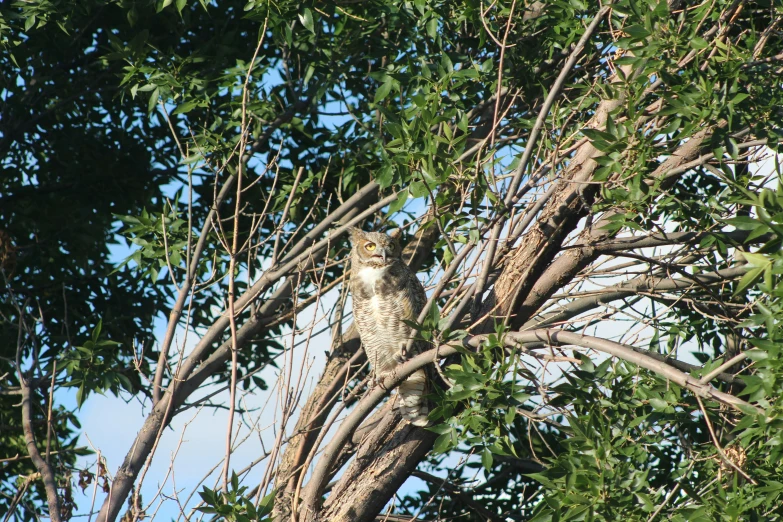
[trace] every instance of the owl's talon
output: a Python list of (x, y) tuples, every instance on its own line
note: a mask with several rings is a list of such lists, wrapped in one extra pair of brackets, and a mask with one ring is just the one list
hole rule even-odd
[(400, 364), (404, 363), (407, 359), (408, 354), (407, 349), (407, 342), (401, 342), (400, 345), (400, 350), (393, 355), (394, 361)]
[(390, 390), (382, 383), (386, 378), (393, 375), (395, 373), (392, 371), (388, 371), (374, 377), (373, 382), (373, 387), (377, 386), (386, 391)]

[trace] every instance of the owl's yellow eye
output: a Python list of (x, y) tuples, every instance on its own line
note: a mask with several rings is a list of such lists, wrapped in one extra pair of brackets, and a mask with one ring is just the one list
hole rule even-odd
[(365, 247), (368, 251), (372, 251), (376, 249), (376, 244), (370, 242), (366, 244)]

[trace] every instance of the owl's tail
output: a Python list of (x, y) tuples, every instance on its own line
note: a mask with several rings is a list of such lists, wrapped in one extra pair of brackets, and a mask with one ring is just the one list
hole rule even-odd
[(426, 382), (426, 376), (424, 370), (418, 370), (405, 380), (398, 388), (399, 400), (399, 408), (402, 415), (407, 421), (416, 426), (424, 427), (428, 425), (428, 417), (429, 409), (424, 399)]

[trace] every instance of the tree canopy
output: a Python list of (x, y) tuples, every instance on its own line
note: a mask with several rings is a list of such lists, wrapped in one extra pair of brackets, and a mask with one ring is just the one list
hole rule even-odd
[[(102, 522), (154, 518), (160, 505), (173, 505), (184, 519), (317, 521), (424, 520), (782, 520), (783, 348), (783, 197), (779, 154), (783, 140), (783, 6), (779, 1), (584, 0), (398, 1), (25, 0), (0, 5), (0, 336), (0, 515), (6, 520), (69, 520), (79, 513)], [(414, 324), (432, 349), (409, 360), (378, 386), (373, 386), (351, 315), (346, 283), (347, 229), (402, 230), (406, 261), (421, 275), (430, 302)], [(225, 458), (189, 503), (138, 494), (159, 439), (174, 419), (193, 408), (228, 409)], [(143, 401), (146, 417), (120, 469), (108, 469), (80, 443), (80, 407), (100, 392)], [(430, 428), (411, 427), (392, 406), (396, 384), (421, 366), (431, 372)], [(231, 457), (237, 422), (256, 427), (263, 418), (275, 443), (250, 463)], [(99, 481), (105, 488), (94, 514), (74, 500), (76, 487)], [(304, 361), (318, 342), (331, 346), (315, 384), (310, 387)], [(276, 403), (274, 418), (243, 406), (239, 393)], [(175, 332), (187, 331), (197, 340), (189, 347)], [(259, 374), (277, 367), (273, 380)]]

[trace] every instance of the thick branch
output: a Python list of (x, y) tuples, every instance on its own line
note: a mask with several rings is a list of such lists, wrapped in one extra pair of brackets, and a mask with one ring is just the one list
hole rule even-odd
[[(417, 370), (422, 368), (435, 360), (437, 351), (433, 349), (416, 356), (397, 368), (395, 373), (386, 377), (365, 396), (343, 422), (329, 443), (324, 449), (309, 481), (303, 491), (302, 497), (304, 510), (308, 521), (317, 513), (320, 507), (319, 500), (323, 494), (331, 470), (342, 448), (351, 437), (354, 431), (389, 392)], [(439, 355), (445, 356), (457, 353), (456, 349), (449, 347), (443, 347)]]
[[(511, 323), (513, 328), (517, 328), (531, 317), (555, 291), (574, 278), (577, 274), (591, 263), (601, 254), (600, 250), (591, 246), (585, 246), (584, 248), (568, 250), (561, 256), (553, 261), (536, 280), (529, 292), (521, 302), (519, 306), (514, 308), (516, 314)], [(702, 130), (681, 146), (651, 174), (651, 178), (666, 176), (671, 170), (682, 165), (698, 155), (709, 134), (708, 130)], [(609, 223), (609, 218), (616, 212), (610, 212), (597, 223), (582, 233), (582, 242), (592, 245), (602, 243), (613, 234), (603, 226)]]
[(551, 325), (569, 320), (585, 312), (598, 307), (606, 303), (636, 294), (687, 289), (697, 285), (720, 283), (740, 277), (748, 270), (744, 267), (736, 267), (731, 269), (720, 270), (713, 273), (699, 274), (690, 277), (670, 278), (666, 277), (656, 278), (645, 276), (632, 279), (596, 293), (596, 295), (576, 299), (555, 312), (548, 313), (532, 319), (523, 325), (522, 329), (538, 328)]
[[(380, 422), (361, 442), (351, 463), (330, 494), (317, 516), (319, 520), (327, 520), (331, 522), (364, 522), (373, 520), (395, 494), (431, 449), (438, 435), (433, 432), (416, 427), (404, 421), (397, 409), (389, 409)], [(330, 472), (330, 476), (338, 469), (335, 465)], [(312, 516), (304, 519), (312, 521)]]

